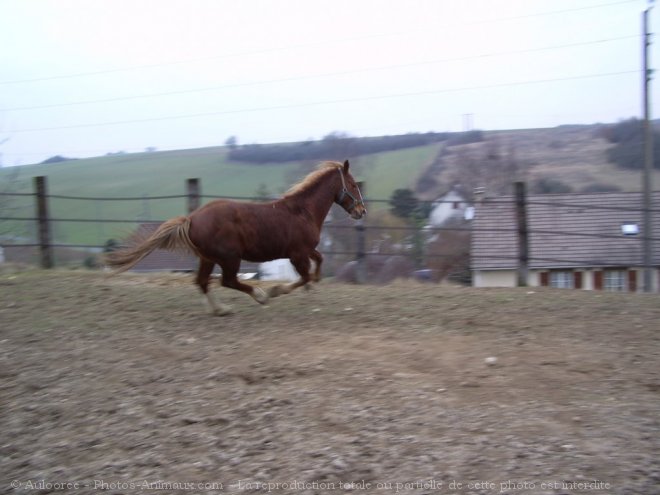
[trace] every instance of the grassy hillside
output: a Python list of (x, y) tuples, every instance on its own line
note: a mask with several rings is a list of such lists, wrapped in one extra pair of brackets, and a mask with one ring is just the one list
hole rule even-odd
[[(51, 216), (55, 218), (149, 220), (160, 220), (184, 213), (186, 209), (185, 199), (147, 199), (152, 197), (184, 194), (186, 178), (197, 178), (201, 179), (202, 195), (254, 197), (259, 189), (265, 189), (274, 195), (279, 195), (309, 171), (311, 165), (296, 162), (253, 165), (228, 161), (225, 147), (119, 155), (41, 165), (22, 166), (18, 170), (18, 177), (11, 188), (12, 192), (32, 192), (32, 177), (41, 175), (48, 176), (49, 195), (93, 197), (97, 198), (124, 197), (145, 198), (132, 201), (86, 201), (52, 198), (50, 202)], [(366, 181), (368, 194), (372, 198), (388, 198), (394, 189), (413, 186), (416, 179), (437, 153), (439, 143), (415, 148), (369, 155), (352, 160), (352, 170), (357, 179)], [(54, 227), (55, 241), (59, 243), (100, 245), (110, 238), (122, 237), (133, 229), (133, 223), (120, 223), (104, 224), (75, 222), (55, 222)], [(12, 199), (13, 216), (30, 217), (34, 215), (33, 199), (29, 197)], [(29, 222), (14, 222), (9, 228), (6, 221), (0, 233), (10, 230), (12, 235), (29, 238), (34, 237), (34, 226)], [(0, 181), (7, 185), (16, 169), (2, 169), (0, 173)]]
[[(442, 160), (435, 177), (442, 184), (451, 184), (458, 176), (464, 184), (486, 187), (486, 193), (497, 194), (503, 190), (496, 182), (502, 182), (509, 185), (515, 180), (524, 180), (531, 186), (540, 179), (551, 179), (560, 181), (570, 187), (573, 192), (579, 192), (586, 187), (596, 185), (613, 186), (623, 191), (640, 191), (642, 187), (642, 171), (619, 168), (608, 161), (607, 152), (613, 145), (603, 138), (599, 125), (587, 126), (564, 126), (548, 129), (533, 129), (486, 132), (484, 142), (451, 147), (450, 151)], [(482, 162), (486, 169), (497, 169), (489, 175), (482, 168), (483, 176), (480, 184), (460, 176), (460, 170), (470, 161)], [(496, 167), (505, 167), (511, 160), (517, 164), (515, 177), (502, 172)], [(654, 170), (653, 183), (656, 189), (660, 188), (660, 170)]]

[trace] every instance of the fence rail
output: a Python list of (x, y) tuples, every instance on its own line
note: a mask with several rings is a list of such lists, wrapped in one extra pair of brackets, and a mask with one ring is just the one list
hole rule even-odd
[[(531, 263), (571, 263), (576, 265), (594, 263), (594, 256), (588, 255), (559, 258), (545, 254), (532, 240), (541, 236), (555, 240), (585, 239), (620, 240), (622, 235), (615, 232), (596, 232), (562, 228), (549, 228), (539, 221), (530, 225), (527, 221), (530, 211), (544, 211), (547, 218), (539, 217), (548, 225), (553, 212), (574, 211), (620, 217), (628, 214), (641, 222), (642, 208), (621, 204), (596, 204), (579, 201), (527, 199), (523, 183), (518, 183), (514, 197), (478, 199), (478, 209), (499, 208), (510, 218), (493, 226), (475, 222), (462, 222), (433, 227), (382, 225), (361, 221), (356, 224), (333, 220), (324, 225), (324, 231), (335, 237), (342, 236), (350, 240), (336, 245), (323, 245), (319, 248), (324, 255), (345, 257), (356, 261), (360, 267), (370, 258), (405, 256), (417, 259), (417, 268), (423, 268), (433, 260), (446, 260), (470, 257), (469, 248), (470, 237), (490, 234), (494, 238), (504, 235), (514, 235), (515, 241), (509, 252), (491, 252), (471, 253), (473, 264), (477, 255), (481, 263), (485, 260), (515, 261), (519, 284), (525, 284)], [(59, 242), (53, 240), (53, 226), (64, 223), (94, 224), (101, 226), (108, 224), (133, 224), (161, 222), (167, 219), (113, 218), (66, 216), (53, 217), (48, 208), (53, 200), (92, 202), (117, 202), (167, 200), (182, 200), (188, 213), (197, 208), (202, 201), (220, 198), (238, 200), (265, 200), (263, 198), (201, 194), (199, 179), (187, 179), (185, 194), (150, 196), (97, 197), (59, 194), (48, 194), (46, 177), (34, 177), (34, 192), (1, 192), (0, 198), (34, 198), (35, 216), (24, 215), (8, 215), (0, 210), (0, 222), (33, 222), (37, 225), (35, 239), (3, 243), (14, 248), (38, 248), (41, 267), (49, 268), (55, 265), (54, 248), (103, 249), (104, 244)], [(463, 248), (447, 252), (441, 249), (434, 251), (428, 249), (429, 238), (443, 236), (462, 236)], [(660, 242), (660, 238), (643, 232), (636, 236), (640, 241)], [(367, 203), (385, 205), (391, 200), (366, 197)], [(657, 219), (660, 209), (652, 208), (648, 211)], [(397, 241), (385, 246), (388, 237), (397, 237)], [(628, 203), (626, 193), (618, 193), (624, 203)], [(630, 266), (643, 266), (642, 259)], [(434, 207), (440, 205), (444, 201), (432, 201)], [(468, 251), (464, 250), (467, 241)]]

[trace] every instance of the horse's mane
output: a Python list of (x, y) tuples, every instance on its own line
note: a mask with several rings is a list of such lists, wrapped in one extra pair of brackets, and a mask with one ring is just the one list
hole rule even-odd
[(310, 173), (300, 181), (292, 186), (285, 194), (284, 197), (288, 197), (295, 194), (308, 189), (311, 185), (316, 183), (323, 176), (328, 173), (328, 170), (335, 169), (341, 169), (343, 165), (339, 162), (329, 161), (321, 162), (314, 171)]

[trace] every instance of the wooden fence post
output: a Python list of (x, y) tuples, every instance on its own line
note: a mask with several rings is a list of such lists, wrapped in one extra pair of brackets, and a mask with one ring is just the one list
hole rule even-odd
[[(364, 224), (364, 220), (361, 219), (356, 222), (357, 243), (356, 262), (357, 260), (356, 273), (356, 283), (361, 284), (366, 283), (367, 279), (366, 254), (365, 249), (365, 234), (366, 228)], [(365, 182), (356, 182), (364, 198), (365, 193)]]
[(196, 210), (200, 205), (201, 190), (198, 178), (188, 178), (187, 181), (187, 206), (189, 214)]
[(514, 182), (515, 196), (515, 203), (518, 243), (517, 287), (525, 287), (528, 285), (529, 259), (529, 245), (526, 202), (526, 190), (524, 182)]
[(36, 197), (36, 208), (38, 228), (38, 234), (40, 254), (40, 263), (42, 268), (49, 269), (54, 267), (51, 240), (51, 235), (48, 209), (47, 178), (44, 176), (34, 177), (34, 186)]

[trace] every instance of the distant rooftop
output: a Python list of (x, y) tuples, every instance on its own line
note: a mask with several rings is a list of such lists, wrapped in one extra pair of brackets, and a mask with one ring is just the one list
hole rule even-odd
[[(641, 266), (643, 258), (642, 240), (643, 236), (642, 193), (612, 193), (536, 195), (528, 196), (527, 208), (529, 236), (530, 268), (569, 268), (607, 266)], [(488, 198), (476, 204), (471, 251), (473, 270), (496, 269), (511, 269), (517, 266), (518, 248), (514, 196), (505, 196), (496, 198)], [(660, 190), (652, 194), (652, 206), (653, 238), (660, 238)], [(654, 241), (653, 264), (660, 265), (660, 241)]]

